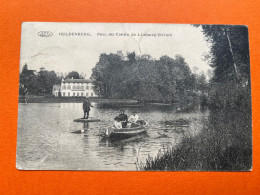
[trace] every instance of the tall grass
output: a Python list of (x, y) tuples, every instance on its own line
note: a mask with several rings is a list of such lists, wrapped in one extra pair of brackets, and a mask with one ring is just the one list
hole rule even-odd
[[(153, 158), (148, 156), (145, 162), (138, 164), (138, 169), (143, 170), (193, 170), (228, 171), (247, 171), (251, 169), (252, 165), (252, 143), (251, 120), (251, 107), (250, 92), (248, 95), (248, 90), (242, 89), (237, 90), (233, 87), (232, 91), (228, 91), (229, 87), (225, 89), (223, 88), (220, 95), (216, 94), (211, 97), (213, 105), (211, 105), (211, 110), (207, 121), (204, 121), (204, 126), (200, 134), (194, 137), (185, 137), (177, 148), (168, 149), (164, 152), (159, 152), (157, 156)], [(217, 98), (217, 104), (214, 105), (214, 98)]]

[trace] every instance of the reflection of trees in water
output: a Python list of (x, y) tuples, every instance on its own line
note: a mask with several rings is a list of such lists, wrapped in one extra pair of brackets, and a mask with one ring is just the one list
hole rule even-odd
[(174, 105), (168, 104), (163, 105), (157, 104), (148, 104), (150, 103), (145, 104), (129, 103), (123, 103), (125, 104), (119, 103), (98, 103), (96, 106), (97, 108), (102, 109), (107, 109), (118, 110), (123, 108), (127, 110), (134, 111), (142, 112), (157, 111), (157, 110), (164, 111), (171, 111), (176, 109), (177, 107), (177, 105), (173, 104)]

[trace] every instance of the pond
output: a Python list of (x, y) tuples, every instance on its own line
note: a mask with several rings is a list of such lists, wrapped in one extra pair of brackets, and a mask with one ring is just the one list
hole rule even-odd
[[(163, 105), (136, 106), (123, 105), (119, 106), (93, 103), (94, 107), (90, 110), (90, 116), (101, 119), (101, 122), (85, 123), (78, 123), (72, 121), (83, 116), (82, 107), (82, 103), (36, 103), (24, 104), (20, 103), (18, 111), (18, 126), (17, 149), (17, 168), (27, 170), (136, 170), (136, 163), (145, 162), (148, 156), (155, 157), (159, 151), (163, 152), (167, 147), (174, 147), (178, 145), (184, 136), (194, 136), (200, 133), (203, 126), (203, 120), (207, 119), (208, 112), (201, 112), (197, 109), (187, 113), (178, 113), (170, 106)], [(138, 112), (139, 117), (147, 121), (149, 125), (147, 132), (148, 133), (122, 140), (110, 140), (100, 136), (100, 129), (113, 125), (113, 120), (122, 107), (128, 116), (133, 110)], [(169, 122), (178, 119), (183, 119), (189, 121), (189, 127), (177, 128), (170, 128), (165, 125)], [(79, 130), (85, 130), (81, 133), (71, 133)]]

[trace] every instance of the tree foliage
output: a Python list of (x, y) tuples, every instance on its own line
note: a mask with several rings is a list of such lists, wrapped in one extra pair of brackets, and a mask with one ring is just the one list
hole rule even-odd
[[(210, 83), (209, 99), (210, 107), (213, 109), (228, 109), (230, 108), (240, 110), (250, 115), (251, 113), (250, 78), (249, 46), (248, 37), (248, 30), (246, 26), (232, 25), (202, 25), (202, 30), (205, 36), (206, 40), (211, 46), (210, 52), (208, 58), (210, 65), (214, 70), (212, 79)], [(249, 121), (245, 121), (246, 124)]]
[(69, 72), (67, 76), (66, 75), (65, 79), (73, 79), (71, 78), (76, 79), (83, 79), (84, 77), (77, 72), (76, 71), (73, 71)]
[(143, 101), (172, 101), (175, 97), (186, 96), (188, 90), (191, 93), (198, 89), (195, 87), (201, 87), (194, 81), (198, 78), (191, 73), (190, 69), (184, 58), (177, 54), (174, 59), (167, 56), (163, 56), (158, 60), (154, 59), (148, 55), (137, 56), (134, 52), (129, 53), (125, 56), (120, 52), (107, 54), (104, 53), (100, 55), (99, 60), (96, 65), (92, 70), (92, 74), (91, 78), (94, 82), (94, 88), (97, 93), (103, 97), (116, 98), (131, 98)]
[(60, 84), (61, 80), (61, 77), (58, 77), (54, 71), (49, 71), (42, 67), (41, 67), (39, 72), (34, 71), (32, 70), (28, 70), (28, 68), (27, 64), (25, 64), (20, 75), (20, 79), (19, 94), (24, 95), (29, 95), (27, 94), (34, 95), (52, 94), (52, 89), (54, 84)]
[(220, 82), (225, 82), (233, 80), (249, 80), (250, 76), (249, 55), (248, 30), (246, 26), (230, 25), (202, 25), (203, 32), (205, 36), (207, 41), (211, 44), (211, 48), (210, 53), (208, 57), (210, 62), (210, 66), (214, 68), (214, 72), (213, 81)]

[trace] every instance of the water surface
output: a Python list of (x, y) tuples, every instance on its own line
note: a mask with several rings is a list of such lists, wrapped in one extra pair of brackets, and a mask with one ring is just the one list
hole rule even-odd
[[(138, 107), (120, 106), (120, 107), (98, 104), (93, 104), (95, 107), (91, 109), (90, 114), (93, 117), (100, 118), (101, 122), (89, 123), (77, 123), (72, 120), (83, 116), (82, 107), (82, 103), (33, 103), (29, 104), (19, 104), (18, 117), (17, 159), (17, 168), (29, 170), (136, 170), (136, 163), (144, 162), (148, 155), (153, 156), (157, 155), (159, 151), (169, 147), (176, 147), (184, 136), (193, 136), (198, 134), (202, 128), (204, 122), (201, 122), (207, 118), (208, 112), (193, 111), (188, 113), (176, 113), (172, 107), (166, 106), (152, 106)], [(100, 129), (113, 125), (113, 119), (119, 112), (119, 108), (123, 108), (128, 115), (134, 110), (138, 111), (141, 118), (149, 122), (148, 133), (123, 140), (113, 141), (100, 137)], [(179, 118), (190, 121), (190, 127), (176, 129), (166, 126), (164, 122), (179, 119)], [(84, 130), (84, 133), (71, 133), (78, 130)]]

